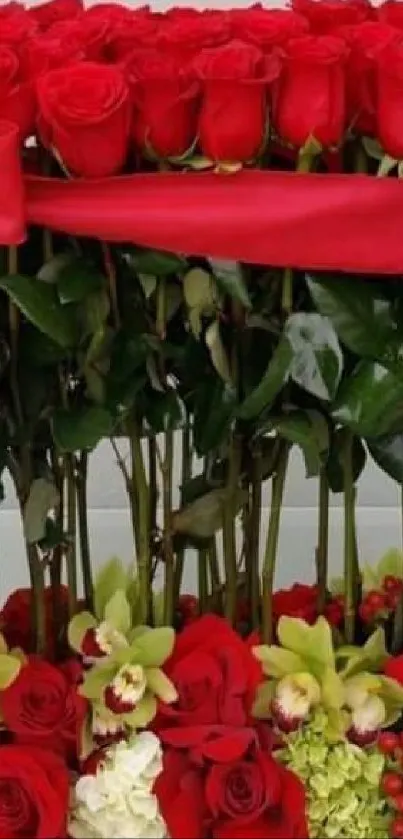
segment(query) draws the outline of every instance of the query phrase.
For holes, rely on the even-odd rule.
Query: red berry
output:
[[[373,622],[374,618],[374,614],[372,609],[368,605],[364,600],[359,607],[359,615],[361,619],[364,624],[369,624]]]
[[[393,805],[397,811],[398,810],[401,813],[403,813],[403,793],[400,793],[400,794],[394,797],[393,800]]]
[[[378,737],[378,747],[380,751],[384,754],[389,755],[393,754],[400,744],[400,739],[398,735],[393,732],[389,732],[385,731],[380,733]]]
[[[397,817],[392,824],[390,828],[390,833],[393,839],[403,839],[403,817]]]
[[[401,776],[394,772],[386,772],[382,778],[381,784],[382,790],[387,797],[394,797],[400,794],[403,790],[403,781]]]
[[[371,590],[373,591],[368,592],[365,599],[365,602],[368,606],[375,614],[384,609],[386,604],[386,598],[384,593],[375,590]]]
[[[402,591],[403,586],[403,581],[397,577],[393,575],[386,575],[383,581],[383,587],[386,592]]]

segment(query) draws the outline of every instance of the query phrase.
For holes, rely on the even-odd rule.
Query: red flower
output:
[[[0,113],[2,119],[13,122],[18,126],[22,141],[33,132],[35,124],[35,107],[36,103],[33,85],[24,75],[18,53],[12,47],[0,43]]]
[[[403,34],[391,26],[374,21],[368,21],[359,25],[348,27],[342,27],[337,31],[337,35],[345,39],[350,49],[347,66],[346,78],[347,86],[347,119],[354,131],[365,135],[372,136],[376,134],[377,122],[377,61],[383,49],[392,43],[403,39]]]
[[[300,781],[290,772],[275,761],[268,750],[259,743],[257,733],[252,729],[235,730],[225,729],[221,731],[210,731],[209,738],[203,740],[195,729],[193,738],[189,729],[188,752],[168,747],[164,752],[164,770],[157,780],[155,789],[163,816],[167,824],[169,835],[174,839],[202,839],[207,835],[217,839],[226,839],[233,836],[240,837],[261,836],[267,839],[286,837],[307,837],[304,788]]]
[[[377,136],[384,151],[392,157],[401,160],[403,156],[403,100],[402,96],[403,82],[403,44],[393,43],[384,48],[379,58],[378,69],[378,103],[377,126]]]
[[[115,21],[109,29],[104,50],[105,55],[108,61],[117,62],[123,59],[135,49],[151,48],[155,46],[157,31],[157,26],[156,17],[145,10],[140,9],[131,12],[130,17]]]
[[[318,616],[317,602],[318,600],[318,590],[317,586],[296,583],[290,588],[276,591],[273,596],[273,613],[276,625],[281,616],[286,616],[302,619],[310,624],[314,624]],[[337,626],[341,622],[343,615],[343,607],[339,600],[333,599],[325,605],[324,614],[330,624]]]
[[[345,61],[348,53],[344,40],[330,36],[317,37],[307,36],[289,42],[286,51],[286,57],[284,69],[275,87],[273,110],[273,119],[276,131],[282,140],[298,148],[303,146],[310,137],[314,136],[326,149],[337,145],[341,142],[345,128]]]
[[[0,43],[9,45],[20,49],[22,54],[28,40],[38,34],[38,24],[27,11],[17,4],[10,3],[5,6],[3,12],[0,16]]]
[[[161,158],[183,155],[194,143],[197,131],[198,85],[183,73],[180,60],[173,55],[165,54],[155,49],[151,50],[135,50],[126,62],[125,67],[132,89],[135,106],[133,129],[136,143],[142,151],[150,149]]]
[[[266,52],[274,47],[283,45],[291,39],[305,34],[309,28],[307,20],[302,16],[288,9],[267,9],[259,6],[244,9],[232,9],[231,14],[232,33],[234,38],[253,43]]]
[[[82,0],[46,0],[48,1],[34,6],[29,10],[31,15],[42,30],[46,30],[56,22],[63,20],[75,18],[82,14],[84,10]]]
[[[179,620],[179,625],[181,629],[188,625],[196,622],[199,618],[199,603],[197,597],[188,594],[184,594],[179,597],[177,605],[177,613]]]
[[[62,839],[66,836],[69,790],[69,779],[67,770],[60,758],[50,752],[38,748],[27,746],[5,745],[0,747],[0,839],[21,839],[26,836],[32,839],[46,839],[50,837]]]
[[[246,162],[251,160],[258,154],[264,140],[267,115],[266,96],[267,83],[275,78],[279,71],[279,62],[273,58],[270,64],[265,60],[262,52],[252,44],[246,44],[241,41],[234,41],[220,48],[202,51],[194,63],[195,70],[203,85],[203,98],[199,122],[199,130],[200,142],[203,154],[215,161],[235,161]]]
[[[70,37],[61,37],[53,35],[51,29],[40,38],[34,39],[27,44],[25,56],[25,61],[29,77],[36,78],[47,73],[51,70],[77,63],[85,58],[85,54],[78,38]]]
[[[211,10],[199,11],[192,8],[178,8],[170,11],[165,14],[159,29],[157,46],[164,50],[173,51],[181,56],[181,60],[185,63],[193,58],[201,50],[208,48],[213,48],[224,44],[230,40],[231,35],[230,16],[225,11]]]
[[[377,8],[377,18],[383,23],[399,29],[403,29],[403,10],[401,0],[387,0]]]
[[[206,615],[187,627],[177,636],[173,654],[164,666],[164,670],[175,686],[178,692],[178,701],[173,705],[162,706],[157,729],[174,726],[180,727],[184,737],[186,736],[185,726],[216,725],[245,726],[249,720],[251,708],[257,686],[261,679],[261,669],[251,650],[241,638],[232,630],[225,620],[213,615]]]
[[[374,17],[374,11],[369,0],[336,0],[293,0],[292,5],[295,11],[305,16],[309,23],[311,31],[316,34],[326,34],[331,33],[339,26],[359,24],[366,20]]]
[[[56,150],[67,169],[76,175],[88,177],[104,177],[118,172],[124,165],[127,153],[131,112],[129,91],[122,72],[116,67],[86,62],[76,66],[55,70],[40,78],[38,84],[38,96],[40,108],[40,134],[45,146]]]
[[[9,596],[0,613],[0,630],[3,634],[9,647],[20,647],[24,652],[29,653],[33,651],[33,644],[34,638],[31,609],[32,605],[32,589],[18,589]],[[46,624],[47,654],[50,658],[54,650],[55,641],[53,620],[54,616],[54,600],[55,594],[49,586],[45,591],[44,598],[45,602]],[[67,607],[68,591],[66,586],[60,586],[59,591],[56,595],[58,612],[61,624],[67,621]]]
[[[395,657],[390,657],[386,662],[384,668],[384,672],[386,676],[396,681],[403,686],[403,654]]]
[[[22,744],[30,744],[50,749],[64,756],[74,763],[77,756],[77,745],[87,706],[86,701],[77,693],[77,675],[76,668],[57,668],[33,655],[21,669],[17,679],[0,696],[0,709],[4,719],[4,723],[13,736],[15,742]]]

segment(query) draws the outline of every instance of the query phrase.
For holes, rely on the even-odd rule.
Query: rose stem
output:
[[[249,532],[248,537],[248,552],[249,572],[250,576],[249,583],[249,592],[251,608],[251,620],[253,629],[257,629],[259,624],[260,586],[259,572],[261,516],[262,498],[261,457],[261,450],[259,444],[253,446],[252,455],[252,472],[250,506],[250,511],[248,525]]]
[[[353,436],[351,432],[347,432],[346,444],[344,462],[344,570],[345,592],[345,632],[346,642],[351,645],[354,641],[355,631],[355,598],[356,582],[355,529],[355,490],[353,477],[352,458]]]
[[[166,625],[172,625],[174,613],[175,580],[174,573],[175,569],[174,554],[172,535],[172,493],[173,471],[174,445],[174,439],[172,430],[165,431],[165,448],[163,461],[161,465],[163,496],[163,521],[164,525],[163,532],[165,577],[164,604],[164,620]]]
[[[182,448],[181,455],[182,459],[181,470],[181,483],[182,487],[191,479],[192,465],[191,429],[189,420],[188,420],[182,431]],[[175,601],[176,603],[180,595],[183,574],[185,555],[185,550],[182,546],[177,553],[175,572]]]
[[[207,551],[207,556],[210,573],[212,593],[212,600],[213,608],[216,609],[221,607],[221,586],[219,566],[217,552],[216,536],[212,536]]]
[[[402,592],[397,605],[394,618],[392,646],[392,653],[396,655],[401,652],[403,644],[403,592]],[[403,484],[400,487],[400,509],[402,533],[402,545],[403,543]],[[401,575],[403,579],[403,569]]]
[[[319,478],[319,509],[318,532],[318,542],[316,554],[317,564],[318,605],[318,613],[322,615],[326,602],[326,598],[328,567],[328,542],[329,520],[329,487],[325,468],[322,468]]]
[[[199,604],[200,614],[204,614],[206,611],[208,600],[208,577],[207,572],[208,552],[209,548],[200,548],[198,551],[198,586]]]
[[[80,549],[84,594],[86,607],[91,613],[93,610],[93,588],[92,571],[90,555],[90,545],[88,524],[87,493],[88,463],[88,453],[82,450],[76,468],[76,482],[77,504],[79,531]]]
[[[151,566],[149,522],[149,487],[147,481],[146,472],[141,441],[141,433],[140,424],[134,419],[130,419],[128,425],[131,465],[131,480],[133,484],[133,490],[137,499],[138,519],[138,544],[137,563],[139,590],[139,610],[138,621],[141,625],[147,622],[149,614]]]
[[[278,543],[279,536],[281,511],[289,453],[289,444],[283,441],[280,451],[275,474],[272,480],[272,495],[269,521],[265,554],[263,562],[262,581],[262,639],[263,643],[271,644],[273,639],[273,605],[272,601]]]

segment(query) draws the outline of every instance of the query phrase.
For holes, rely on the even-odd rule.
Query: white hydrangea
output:
[[[122,741],[108,748],[104,759],[100,764],[95,775],[82,776],[77,782],[73,791],[68,833],[74,839],[107,839],[112,836],[121,839],[136,839],[140,837],[147,839],[163,839],[167,836],[165,824],[159,812],[157,797],[152,792],[155,780],[162,770],[162,751],[158,738],[150,732],[142,732],[129,742]]]

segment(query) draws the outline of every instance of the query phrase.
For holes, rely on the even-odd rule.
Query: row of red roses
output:
[[[213,161],[232,160],[245,162],[255,159],[264,144],[269,109],[277,136],[298,149],[313,134],[326,149],[340,144],[348,127],[361,133],[378,136],[385,151],[397,159],[403,158],[401,80],[403,76],[403,29],[384,21],[385,17],[401,25],[393,0],[388,0],[379,13],[381,20],[362,20],[371,8],[364,0],[296,0],[315,10],[332,11],[333,34],[319,35],[303,34],[307,21],[294,11],[253,9],[230,13],[230,19],[243,20],[243,39],[201,49],[190,39],[185,41],[187,25],[194,21],[194,13],[166,15],[173,28],[182,30],[182,41],[164,51],[154,47],[139,47],[120,58],[118,65],[85,60],[94,55],[82,53],[72,37],[49,38],[51,66],[62,62],[70,65],[46,72],[50,62],[42,61],[41,45],[52,30],[73,24],[85,32],[84,20],[123,22],[129,12],[118,6],[95,7],[77,18],[58,19],[40,36],[29,39],[23,52],[4,32],[4,23],[27,15],[19,9],[0,16],[0,118],[16,121],[23,137],[37,130],[44,144],[56,150],[70,173],[83,176],[105,176],[122,170],[130,148],[154,153],[161,158],[182,156],[198,139],[200,151]],[[272,41],[278,20],[277,44],[283,49],[266,52],[251,42],[250,26],[255,33],[262,20],[271,21]],[[205,21],[201,46],[218,41],[217,28],[221,19],[228,20],[228,13],[213,13],[204,17],[196,12],[196,19]],[[44,7],[49,15],[62,4],[73,5],[78,15],[76,0],[55,0]],[[130,19],[136,20],[135,30],[141,32],[144,22],[154,18],[145,10]],[[339,7],[350,9],[350,17],[339,14]],[[351,23],[340,26],[341,19]]]

